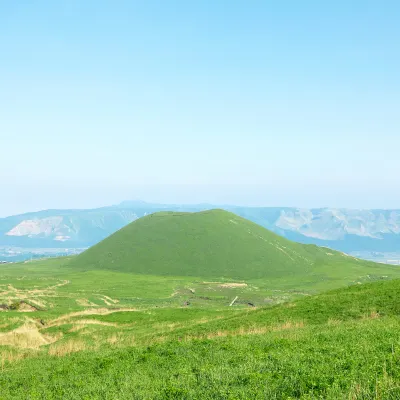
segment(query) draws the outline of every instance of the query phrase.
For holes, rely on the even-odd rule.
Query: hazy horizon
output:
[[[137,198],[150,202],[173,203],[202,203],[274,206],[367,208],[400,208],[400,158],[397,153],[400,146],[400,53],[399,2],[358,0],[326,3],[308,0],[302,2],[186,1],[109,2],[43,1],[36,2],[7,2],[0,5],[0,46],[3,52],[0,67],[0,192],[0,217],[49,208],[92,208]]]
[[[334,188],[331,192],[325,192],[325,200],[320,203],[315,202],[310,196],[297,196],[289,192],[270,192],[268,188],[248,185],[238,186],[212,187],[208,186],[204,187],[186,185],[182,186],[147,186],[137,187],[133,190],[115,187],[109,193],[101,187],[81,187],[77,190],[75,195],[71,196],[71,189],[67,187],[55,186],[51,192],[45,194],[38,194],[36,189],[31,186],[20,188],[8,193],[11,199],[9,208],[2,206],[0,210],[0,218],[31,212],[41,211],[49,209],[87,209],[105,207],[119,204],[125,201],[142,201],[147,203],[168,204],[208,204],[218,206],[226,205],[252,207],[283,207],[310,208],[375,209],[400,209],[394,201],[387,206],[377,197],[361,203],[344,203],[345,192],[340,195]],[[2,198],[7,197],[7,193],[3,193]],[[34,196],[26,197],[31,192]]]

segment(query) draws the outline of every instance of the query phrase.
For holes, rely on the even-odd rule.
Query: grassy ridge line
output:
[[[374,265],[367,262],[351,258],[333,250],[292,242],[234,214],[221,210],[212,210],[196,213],[182,213],[166,212],[156,213],[139,219],[117,232],[72,260],[68,265],[75,270],[97,270],[101,269],[144,274],[186,276],[196,276],[241,279],[280,278],[291,276],[318,275],[320,269],[327,265],[332,265],[339,270]]]

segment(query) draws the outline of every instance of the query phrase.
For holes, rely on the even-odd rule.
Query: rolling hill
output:
[[[361,258],[374,259],[381,261],[388,260],[392,263],[399,263],[400,235],[400,210],[358,210],[333,208],[303,209],[288,207],[245,207],[224,205],[220,207],[258,224],[286,238],[305,244],[315,244],[346,252]],[[216,208],[209,204],[188,205],[170,204],[154,204],[142,202],[124,202],[118,205],[96,209],[78,210],[49,210],[29,213],[0,219],[0,260],[11,261],[30,259],[32,254],[51,254],[58,249],[58,254],[75,253],[70,249],[82,249],[92,246],[133,221],[149,214],[160,211],[195,212]]]
[[[110,270],[140,274],[179,276],[195,276],[242,279],[268,279],[300,277],[304,280],[318,276],[321,280],[328,269],[344,275],[351,275],[354,269],[359,274],[364,267],[366,274],[370,266],[374,264],[352,258],[341,253],[325,248],[292,242],[256,224],[227,211],[219,209],[194,213],[160,212],[149,215],[135,221],[70,261],[69,267],[81,270]]]

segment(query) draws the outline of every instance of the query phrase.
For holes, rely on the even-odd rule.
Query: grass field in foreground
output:
[[[221,280],[196,277],[172,277],[128,274],[102,270],[81,272],[68,268],[69,259],[51,260],[3,267],[0,276],[0,303],[24,301],[33,308],[0,312],[0,398],[129,399],[232,399],[263,398],[399,399],[400,303],[398,299],[400,280],[386,280],[399,275],[395,267],[376,264],[374,274],[352,276],[346,284],[354,284],[348,288],[315,294],[336,285],[345,284],[345,280],[306,281],[296,285],[296,280]],[[354,283],[367,280],[376,282],[361,284]],[[234,306],[228,306],[238,296]]]
[[[400,280],[353,286],[267,308],[255,309],[233,309],[228,312],[217,308],[178,308],[166,307],[136,311],[124,311],[72,314],[68,318],[58,317],[58,323],[42,328],[41,332],[44,337],[63,335],[60,340],[49,345],[17,351],[10,346],[3,346],[2,372],[0,376],[0,398],[97,399],[251,399],[398,399],[400,395],[400,303],[398,299]]]

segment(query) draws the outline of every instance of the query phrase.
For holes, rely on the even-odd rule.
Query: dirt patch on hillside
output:
[[[113,299],[111,297],[104,295],[101,296],[106,300],[107,300],[112,303],[115,304],[119,303],[119,300]]]
[[[12,284],[0,285],[0,303],[5,303],[9,306],[17,302],[21,301],[21,307],[19,307],[19,311],[26,312],[36,311],[51,306],[51,304],[45,305],[48,303],[42,298],[49,297],[55,297],[56,295],[57,289],[70,283],[68,280],[63,280],[56,284],[44,288],[20,289],[15,288]],[[22,302],[29,302],[29,306],[24,304],[22,307]],[[0,307],[0,311],[6,309],[4,308]]]
[[[218,287],[223,288],[243,288],[249,286],[245,283],[226,283],[218,285]]]
[[[81,299],[76,299],[76,303],[81,306],[86,307],[98,307],[98,305],[92,302],[87,299],[83,298],[79,298]]]
[[[33,305],[23,301],[19,302],[15,302],[10,304],[0,304],[0,311],[3,311],[16,310],[19,312],[32,312],[39,311],[39,309]]]
[[[19,312],[33,312],[38,311],[38,309],[32,305],[25,302],[21,302],[18,309]]]

